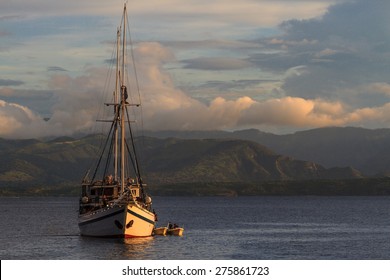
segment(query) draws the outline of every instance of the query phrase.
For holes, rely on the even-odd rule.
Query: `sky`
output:
[[[252,128],[280,134],[327,126],[356,126],[374,129],[390,127],[390,0],[229,0],[127,0],[135,65],[142,104],[142,127],[146,130],[233,130]],[[31,138],[93,132],[99,111],[97,104],[103,99],[104,93],[112,94],[113,88],[110,69],[117,27],[120,23],[124,0],[69,0],[65,1],[43,0],[13,0],[0,2],[0,138]]]

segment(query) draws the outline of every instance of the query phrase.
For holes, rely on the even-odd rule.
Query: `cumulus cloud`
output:
[[[25,106],[3,100],[0,100],[0,120],[1,126],[0,133],[0,137],[13,138],[28,138],[63,135],[71,135],[78,132],[88,133],[95,123],[97,115],[96,104],[96,100],[101,94],[104,83],[104,75],[102,70],[92,68],[88,70],[86,75],[73,78],[68,75],[63,74],[59,74],[51,76],[48,82],[49,86],[52,90],[50,94],[46,93],[42,93],[44,98],[52,99],[46,104],[52,104],[50,111],[50,120],[44,122],[44,117]],[[17,94],[17,91],[11,89],[7,90],[3,89],[0,92],[6,93],[10,96]],[[27,98],[28,91],[22,91],[22,95]]]
[[[255,100],[249,96],[245,96],[230,100],[220,97],[216,97],[208,103],[203,103],[189,96],[181,90],[175,87],[171,77],[162,66],[164,61],[174,60],[174,56],[163,46],[159,44],[144,43],[140,46],[138,54],[148,57],[148,53],[160,54],[152,56],[153,64],[144,64],[142,69],[144,87],[141,85],[145,94],[144,103],[145,127],[149,129],[231,129],[243,127],[282,126],[288,126],[298,128],[307,128],[329,126],[356,125],[367,125],[376,122],[383,124],[382,119],[387,119],[385,111],[388,105],[373,107],[366,107],[356,108],[340,101],[330,101],[320,98],[306,98],[289,96],[281,98],[273,98],[262,101]],[[390,88],[388,84],[379,84],[375,83],[367,87],[385,95]],[[296,76],[303,75],[306,70],[305,66],[289,70],[288,76]],[[326,51],[322,55],[331,54],[331,51]]]
[[[144,44],[140,50],[144,50],[143,55],[150,53],[161,54],[155,57],[151,65],[143,64],[145,68],[142,73],[147,73],[145,83],[145,93],[146,97],[144,101],[146,110],[145,126],[150,129],[233,129],[243,127],[276,127],[281,126],[305,129],[315,127],[353,125],[363,126],[368,125],[375,127],[386,124],[383,120],[387,120],[390,115],[385,112],[389,105],[385,103],[380,106],[364,106],[356,107],[341,100],[328,100],[320,96],[306,97],[300,97],[288,96],[280,98],[271,98],[261,101],[245,96],[230,100],[218,96],[206,104],[192,98],[181,90],[175,87],[171,77],[162,66],[162,61],[174,60],[173,54],[167,51],[164,46],[157,44]],[[372,83],[364,86],[356,86],[354,91],[357,96],[369,90],[378,95],[386,96],[390,90],[389,83]],[[309,70],[306,66],[299,66],[289,69],[286,73],[286,80],[306,75]],[[318,55],[329,56],[336,54],[332,49],[325,49]]]
[[[187,31],[183,38],[191,38],[191,41],[150,42],[139,43],[135,49],[138,81],[129,78],[132,93],[137,93],[139,87],[141,91],[145,129],[157,130],[170,129],[237,129],[245,127],[270,128],[276,133],[280,127],[303,129],[315,127],[353,125],[372,127],[387,127],[390,120],[389,105],[390,88],[387,72],[390,66],[390,48],[389,19],[386,14],[389,1],[276,1],[228,1],[188,1],[179,5],[174,0],[162,3],[157,1],[135,2],[136,10],[150,13],[150,6],[160,5],[161,9],[152,8],[154,12],[165,18],[164,25],[176,24],[185,18],[188,24],[177,27],[178,32]],[[24,80],[14,79],[0,79],[0,137],[29,137],[71,134],[77,132],[87,132],[95,123],[97,108],[95,104],[96,98],[103,90],[112,96],[113,84],[106,85],[107,71],[96,67],[86,67],[83,75],[70,70],[70,64],[64,64],[54,61],[43,65],[43,71],[48,75],[47,88],[40,96],[49,100],[50,121],[45,122],[37,112],[38,106],[28,106],[20,99],[35,95],[38,91],[18,90],[12,87],[26,86]],[[287,17],[296,19],[283,22],[280,26],[282,34],[249,40],[235,40],[231,38],[251,24],[258,25],[259,29]],[[194,88],[191,93],[184,90],[189,88],[178,84],[174,74],[191,76],[196,72],[203,72],[196,79],[190,79]],[[56,6],[57,12],[66,14],[79,5],[72,1],[63,11]],[[108,2],[97,1],[93,13],[99,14],[99,9],[107,8]],[[86,53],[86,49],[74,47],[65,57],[71,57],[80,51]],[[187,30],[187,26],[196,27],[196,36]],[[235,31],[230,36],[223,36],[233,25]],[[216,38],[206,35],[210,31],[221,36]],[[109,61],[98,52],[93,56]],[[3,21],[16,20],[11,16],[5,16]],[[44,0],[38,0],[27,3],[43,4]],[[54,14],[54,6],[44,6]],[[325,12],[330,3],[338,3]],[[273,15],[272,19],[260,15],[267,14]],[[207,97],[197,98],[194,92]],[[20,1],[12,1],[12,5],[17,5]]]
[[[39,133],[41,133],[44,126],[44,120],[35,113],[30,110],[27,107],[12,103],[8,103],[0,99],[0,137],[15,138],[24,138],[25,136],[32,137],[38,137],[43,136]]]
[[[326,13],[321,17],[300,20],[296,19],[284,21],[280,26],[284,33],[279,36],[261,41],[276,51],[272,53],[260,53],[251,55],[249,61],[267,70],[281,73],[295,67],[304,67],[305,71],[297,75],[289,75],[284,79],[282,89],[290,96],[301,97],[305,99],[315,99],[319,98],[347,103],[357,109],[363,106],[373,106],[377,107],[387,102],[383,95],[363,94],[361,89],[368,84],[382,84],[388,82],[387,70],[390,66],[390,33],[389,29],[390,21],[386,13],[390,6],[390,1],[378,0],[369,1],[358,0],[339,3],[330,7]]]
[[[144,123],[144,129],[162,130],[169,129],[188,130],[211,129],[238,129],[244,127],[293,127],[297,129],[327,126],[360,125],[383,125],[390,120],[390,102],[382,106],[354,108],[340,101],[329,101],[319,98],[307,98],[288,96],[280,98],[272,98],[260,101],[247,96],[229,100],[222,97],[216,97],[206,104],[191,97],[180,89],[176,88],[172,78],[163,66],[165,62],[175,59],[172,53],[162,45],[157,43],[142,43],[134,50],[142,63],[137,68],[142,96]],[[48,84],[55,94],[51,97],[56,101],[50,110],[52,115],[49,121],[43,121],[43,118],[28,108],[11,102],[0,101],[0,137],[11,137],[26,138],[42,136],[65,135],[70,135],[77,132],[90,132],[95,123],[97,116],[97,96],[99,102],[104,103],[99,94],[105,89],[109,96],[112,96],[112,89],[106,85],[107,75],[106,69],[94,68],[88,68],[84,76],[72,77],[68,73],[57,72],[49,78]],[[390,86],[384,83],[374,83],[361,90],[374,90],[384,95],[388,94]]]
[[[317,127],[338,126],[345,126],[350,125],[361,126],[382,127],[389,121],[390,113],[386,112],[390,107],[390,103],[380,107],[369,107],[352,110],[346,105],[336,102],[327,102],[323,100],[310,100],[294,97],[287,97],[280,99],[270,99],[262,102],[256,101],[248,97],[243,97],[236,100],[227,100],[221,97],[218,97],[208,104],[196,103],[192,106],[188,108],[177,107],[176,109],[167,111],[158,111],[145,122],[145,127],[149,129],[161,130],[162,129],[193,130],[236,129],[245,127],[268,128],[273,127],[275,133],[282,127],[288,127],[296,129],[305,129]]]

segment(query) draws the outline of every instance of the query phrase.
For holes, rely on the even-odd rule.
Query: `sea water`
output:
[[[154,197],[153,206],[159,217],[158,226],[164,226],[169,222],[176,223],[185,228],[184,237],[168,236],[157,236],[149,238],[123,239],[81,237],[77,223],[78,197],[0,197],[0,258],[4,260],[67,259],[111,260],[142,259],[167,260],[209,259],[227,260],[232,259],[319,260],[390,259],[390,196],[368,197],[276,196],[274,197]]]

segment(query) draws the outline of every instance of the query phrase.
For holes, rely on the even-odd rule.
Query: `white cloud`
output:
[[[41,137],[42,127],[44,127],[44,120],[36,114],[26,107],[16,104],[12,103],[8,103],[0,99],[0,137],[14,138],[35,137]]]
[[[270,98],[266,100],[260,101],[244,95],[232,100],[228,100],[220,96],[213,99],[208,104],[202,103],[190,97],[183,91],[175,87],[171,77],[162,66],[164,62],[174,60],[174,56],[163,45],[144,43],[139,49],[144,51],[136,53],[141,54],[140,60],[153,54],[153,60],[151,64],[142,64],[141,76],[144,74],[143,85],[145,116],[144,126],[149,129],[237,129],[244,127],[269,127],[288,126],[300,129],[316,127],[354,125],[362,126],[367,125],[375,126],[375,122],[384,125],[383,119],[388,119],[385,109],[390,105],[376,106],[363,106],[356,108],[340,101],[331,101],[319,98],[284,97],[280,98]],[[385,83],[374,83],[364,87],[386,94],[389,90],[389,85]],[[308,69],[304,65],[289,70],[288,76],[304,75]],[[323,54],[331,54],[331,51],[326,50]]]
[[[217,97],[207,104],[202,103],[190,97],[183,91],[175,87],[171,77],[162,66],[164,62],[174,60],[174,56],[164,46],[154,43],[143,43],[136,50],[141,62],[145,58],[149,58],[149,63],[142,63],[139,73],[141,77],[141,89],[145,96],[143,100],[145,117],[144,124],[148,129],[231,129],[252,126],[272,125],[290,126],[298,128],[308,128],[322,126],[351,125],[365,125],[365,117],[368,117],[370,123],[385,117],[384,109],[387,106],[354,108],[346,105],[339,101],[328,101],[321,99],[307,99],[296,97],[288,97],[258,101],[246,96],[240,97],[234,100],[227,100],[222,97]],[[388,85],[380,84],[375,84],[370,86],[382,90],[387,90]],[[299,67],[294,72],[301,71]]]
[[[163,130],[168,129],[191,130],[208,129],[237,129],[245,127],[289,127],[299,129],[327,126],[360,125],[368,125],[372,126],[385,125],[390,121],[390,103],[375,107],[367,107],[353,108],[338,101],[327,101],[319,98],[313,99],[288,96],[259,101],[244,95],[236,99],[228,100],[220,96],[215,98],[211,102],[206,104],[190,97],[183,91],[175,87],[171,77],[163,67],[164,63],[175,59],[173,54],[166,48],[160,44],[154,43],[142,43],[135,50],[137,57],[144,63],[139,63],[137,68],[142,97],[144,119],[143,124],[145,129]],[[53,90],[54,94],[51,99],[56,101],[51,108],[52,116],[50,120],[46,122],[40,116],[24,106],[1,100],[0,105],[0,137],[28,138],[41,136],[68,135],[78,132],[90,133],[97,117],[97,100],[102,104],[101,92],[105,89],[109,97],[112,95],[112,82],[108,78],[106,69],[98,68],[88,68],[84,76],[72,77],[66,71],[51,76],[48,82],[49,88]],[[389,90],[389,84],[375,84],[366,85],[366,89],[373,89],[386,95]],[[132,92],[136,94],[136,89],[131,88]]]
[[[390,47],[387,11],[388,1],[377,0],[371,1],[304,1],[215,0],[209,1],[150,0],[129,2],[130,19],[135,25],[135,33],[142,38],[164,39],[163,43],[151,42],[139,43],[135,49],[138,77],[144,105],[144,128],[157,129],[235,129],[243,127],[267,127],[277,131],[280,126],[298,129],[334,125],[388,126],[388,114],[390,90],[388,77]],[[123,1],[76,1],[55,2],[46,0],[15,1],[2,5],[0,36],[0,51],[8,53],[1,58],[0,97],[1,136],[24,137],[69,134],[90,129],[96,118],[96,107],[91,105],[102,90],[113,91],[103,82],[107,79],[106,71],[100,68],[110,50],[102,43],[114,38]],[[45,98],[49,99],[44,112],[51,111],[51,120],[45,123],[37,112],[38,103],[31,103],[39,94],[40,106]],[[58,28],[37,32],[45,26],[46,20],[57,21]],[[260,33],[265,28],[273,29],[270,33]],[[132,92],[138,92],[132,79]],[[283,21],[278,33],[275,26]],[[183,79],[183,83],[177,83],[178,77]],[[192,92],[203,98],[196,99]],[[340,4],[328,8],[333,3]],[[184,90],[192,87],[191,92]],[[114,32],[106,34],[108,29]]]

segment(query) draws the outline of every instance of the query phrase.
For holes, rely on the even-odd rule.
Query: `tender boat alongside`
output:
[[[177,228],[167,229],[167,235],[182,236],[183,236],[184,228],[180,227]]]
[[[157,227],[159,228],[155,228],[154,231],[154,235],[159,235],[166,236],[168,228],[166,227]]]

